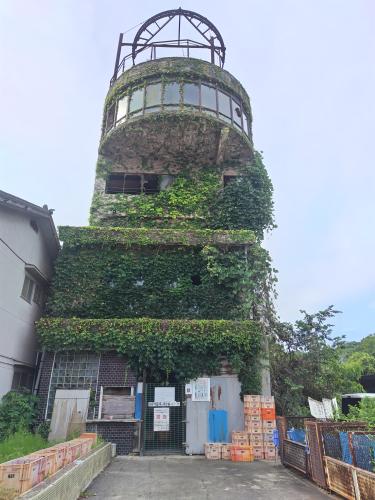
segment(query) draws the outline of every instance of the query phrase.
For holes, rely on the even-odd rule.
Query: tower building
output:
[[[89,227],[59,227],[63,248],[58,258],[46,315],[39,321],[38,332],[44,351],[38,378],[41,419],[51,419],[60,398],[75,399],[72,409],[81,406],[87,430],[93,430],[117,444],[118,454],[140,451],[203,453],[203,443],[216,432],[215,426],[220,416],[222,440],[228,439],[229,431],[242,429],[242,392],[269,394],[270,390],[266,366],[264,311],[272,281],[268,254],[261,246],[263,235],[273,224],[272,186],[259,153],[254,150],[252,138],[252,117],[249,96],[239,81],[223,68],[227,51],[220,33],[210,21],[195,12],[179,9],[160,13],[144,23],[130,43],[120,34],[114,72],[105,101]],[[86,391],[86,404],[78,401],[81,390]]]

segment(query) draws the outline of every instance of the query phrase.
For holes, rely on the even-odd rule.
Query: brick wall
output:
[[[130,453],[135,449],[137,449],[137,443],[136,434],[138,427],[137,422],[98,421],[96,422],[87,423],[86,428],[87,432],[95,432],[105,440],[112,443],[116,443],[116,451],[117,455],[126,455]]]
[[[96,417],[98,416],[100,392],[100,386],[136,386],[137,382],[136,374],[129,368],[124,357],[120,357],[115,353],[103,353],[100,358],[98,381],[98,390],[96,396],[95,413]],[[107,422],[87,423],[87,431],[97,432],[105,440],[117,444],[117,454],[121,455],[127,454],[137,448],[137,432],[138,426],[137,422],[122,422],[107,421]],[[48,352],[45,356],[38,389],[39,403],[38,423],[43,422],[44,420],[48,397],[48,393],[51,373],[53,368],[54,352]]]

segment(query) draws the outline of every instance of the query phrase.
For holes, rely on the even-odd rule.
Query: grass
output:
[[[24,431],[18,431],[0,443],[0,463],[24,456],[35,451],[48,447],[49,445],[48,441],[39,435]]]

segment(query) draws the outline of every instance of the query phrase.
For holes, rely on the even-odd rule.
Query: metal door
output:
[[[143,450],[145,454],[185,453],[185,429],[186,425],[185,416],[186,412],[185,408],[185,385],[181,384],[169,386],[175,389],[175,405],[168,406],[160,404],[155,405],[155,388],[160,387],[160,384],[150,383],[146,383],[144,387],[144,398],[145,404],[144,408],[143,431]],[[168,416],[168,423],[165,430],[159,430],[157,418],[161,413],[163,417]]]

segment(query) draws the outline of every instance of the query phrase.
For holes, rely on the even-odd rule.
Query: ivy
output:
[[[190,246],[215,244],[217,245],[230,246],[247,245],[255,242],[255,237],[253,232],[247,230],[233,231],[200,229],[196,230],[152,229],[142,228],[104,227],[81,227],[59,226],[59,238],[63,241],[65,246],[71,247],[88,245],[119,244],[124,245],[127,247],[134,245],[147,246],[168,246],[173,245]]]
[[[233,230],[242,229],[252,230],[259,238],[263,238],[264,232],[274,227],[273,216],[272,185],[265,168],[260,154],[256,152],[252,163],[239,169],[238,178],[223,187],[222,177],[228,165],[203,167],[199,170],[193,167],[187,167],[176,176],[173,184],[166,190],[153,195],[126,196],[122,194],[106,195],[95,193],[92,204],[90,221],[93,226],[100,225],[135,227],[176,228],[199,228]],[[105,177],[110,165],[100,160],[97,173]]]
[[[257,360],[261,353],[261,343],[262,333],[259,324],[253,321],[161,320],[148,318],[132,319],[81,319],[43,318],[37,322],[37,333],[44,347],[53,351],[65,350],[100,352],[114,351],[126,357],[131,367],[140,374],[147,369],[147,376],[156,381],[172,379],[181,383],[205,374],[212,375],[220,374],[221,360],[226,359],[239,374],[239,378],[243,383],[243,391],[252,390],[259,390],[259,365]]]
[[[52,291],[48,304],[48,313],[53,316],[90,318],[131,317],[151,316],[157,318],[202,318],[245,319],[251,317],[253,307],[262,301],[261,288],[271,271],[267,252],[257,244],[236,248],[211,245],[188,247],[176,245],[165,251],[162,245],[153,244],[152,248],[138,244],[105,242],[99,238],[94,244],[91,239],[95,234],[126,235],[127,231],[89,229],[81,231],[85,237],[89,233],[89,243],[68,238],[56,262]],[[61,231],[70,233],[71,228]]]

